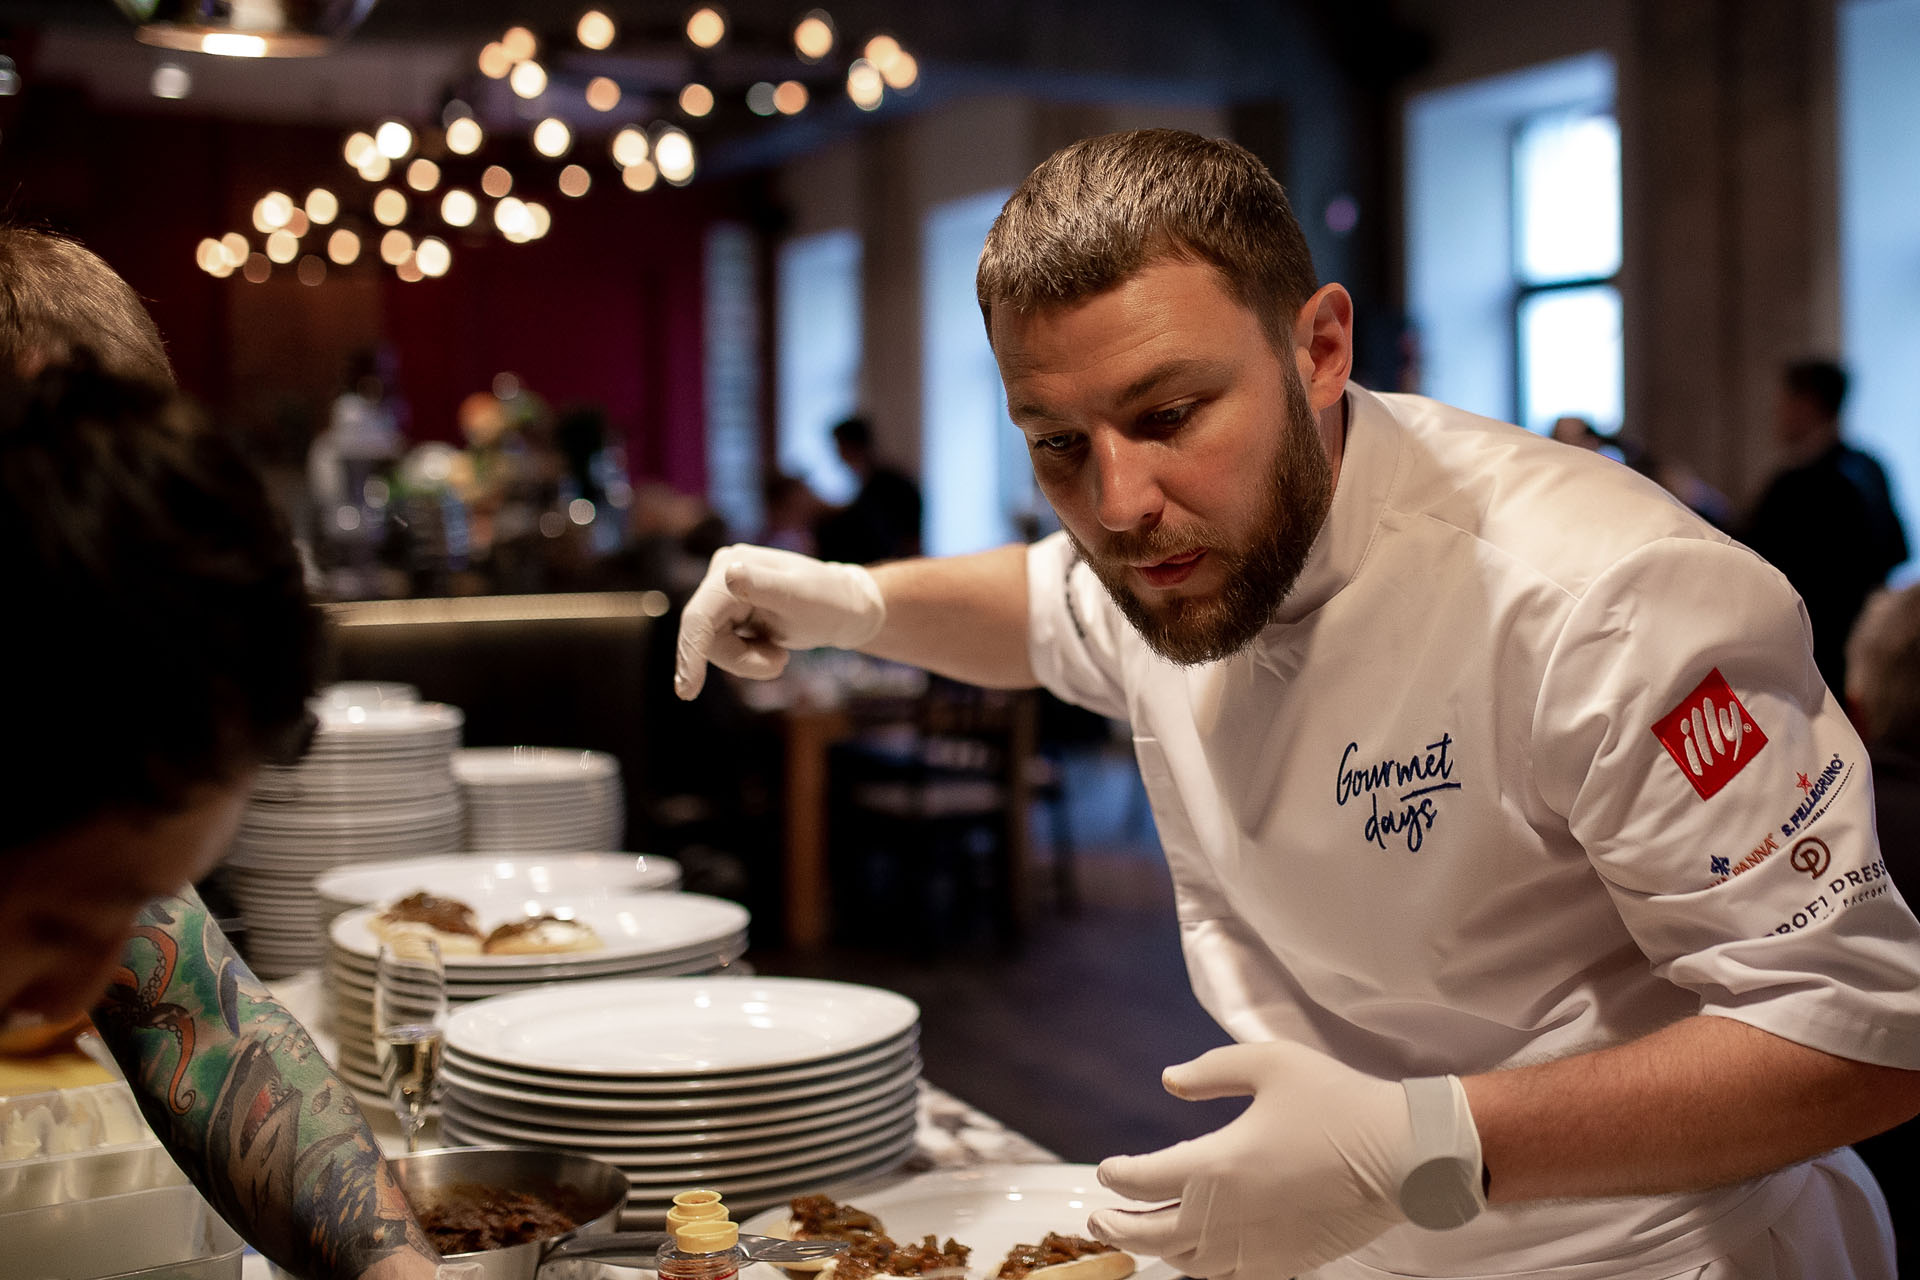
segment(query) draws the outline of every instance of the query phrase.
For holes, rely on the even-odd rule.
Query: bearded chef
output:
[[[1030,546],[862,569],[749,546],[722,549],[682,618],[677,687],[696,696],[710,663],[746,677],[774,676],[795,647],[846,646],[990,686],[1034,686],[1128,722],[1174,880],[1184,950],[1197,996],[1237,1042],[1165,1072],[1166,1088],[1185,1099],[1251,1095],[1249,1109],[1215,1134],[1099,1166],[1103,1183],[1153,1207],[1095,1214],[1095,1234],[1197,1276],[1892,1277],[1887,1206],[1848,1144],[1920,1111],[1920,926],[1883,874],[1863,748],[1814,667],[1803,610],[1781,575],[1623,466],[1418,397],[1371,394],[1350,382],[1352,303],[1339,284],[1319,285],[1282,189],[1248,152],[1182,132],[1150,131],[1082,140],[1043,163],[1010,198],[986,242],[977,288],[1012,414],[1064,531]]]

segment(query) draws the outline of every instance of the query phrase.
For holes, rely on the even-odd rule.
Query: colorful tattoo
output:
[[[217,1210],[267,1256],[298,1275],[348,1280],[401,1252],[435,1256],[389,1173],[352,1092],[329,1068],[307,1034],[246,967],[213,922],[204,904],[191,892],[157,901],[145,910],[94,1020],[135,1089],[149,1122]]]

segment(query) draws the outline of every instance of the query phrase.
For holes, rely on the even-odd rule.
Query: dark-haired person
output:
[[[1846,643],[1865,600],[1910,553],[1884,469],[1874,457],[1842,440],[1841,414],[1850,381],[1844,368],[1829,360],[1804,360],[1785,367],[1776,403],[1775,438],[1785,462],[1758,499],[1741,534],[1742,540],[1780,570],[1804,600],[1812,628],[1814,653],[1823,678],[1837,694],[1846,688]]]
[[[304,747],[321,630],[290,538],[254,471],[165,386],[165,354],[136,297],[100,260],[70,241],[36,232],[0,231],[0,366],[39,371],[27,380],[0,377],[0,555],[7,567],[10,690],[0,768],[8,787],[0,844],[0,1027],[68,1019],[89,1010],[169,1152],[238,1232],[294,1275],[322,1280],[418,1280],[434,1276],[439,1262],[408,1208],[348,1087],[330,1071],[301,1026],[245,968],[190,887],[223,855],[259,763],[296,756]],[[0,1272],[31,1267],[0,1242]],[[126,379],[91,368],[100,361],[137,375]]]
[[[906,473],[882,461],[875,450],[870,421],[858,416],[839,421],[831,431],[837,454],[859,482],[858,492],[846,506],[827,511],[815,524],[816,550],[825,559],[865,564],[919,555],[922,544],[923,500],[918,486]]]
[[[1339,284],[1320,284],[1280,185],[1240,147],[1157,129],[1085,140],[1055,154],[1018,187],[990,232],[978,271],[978,294],[1014,420],[1064,532],[1031,546],[863,569],[750,546],[722,549],[682,619],[678,690],[696,696],[710,662],[747,677],[778,672],[790,647],[849,646],[992,686],[1035,685],[1130,724],[1172,877],[1195,993],[1237,1042],[1165,1072],[1181,1097],[1253,1096],[1218,1133],[1100,1166],[1105,1184],[1157,1208],[1094,1215],[1094,1234],[1203,1277],[1891,1277],[1887,1207],[1848,1143],[1920,1111],[1920,925],[1881,873],[1864,751],[1814,666],[1792,589],[1778,573],[1625,467],[1415,396],[1373,394],[1351,383],[1352,303]]]

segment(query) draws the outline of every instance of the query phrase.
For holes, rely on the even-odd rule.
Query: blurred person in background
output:
[[[1169,129],[1081,139],[1024,179],[988,233],[975,284],[1010,411],[1063,530],[1032,545],[864,567],[745,545],[721,550],[682,616],[677,690],[696,697],[712,664],[742,677],[775,677],[795,650],[832,644],[996,688],[1042,687],[1128,723],[1171,875],[1194,994],[1235,1042],[1163,1072],[1175,1097],[1253,1099],[1222,1129],[1153,1153],[1103,1160],[1101,1183],[1152,1208],[1095,1212],[1092,1234],[1195,1276],[1256,1280],[1505,1275],[1713,1280],[1891,1280],[1888,1205],[1848,1144],[1920,1114],[1920,923],[1883,877],[1861,741],[1815,671],[1797,598],[1781,573],[1627,469],[1419,396],[1376,394],[1353,383],[1353,301],[1338,283],[1321,283],[1284,191],[1254,155],[1231,143]]]
[[[764,525],[755,542],[805,554],[814,554],[816,550],[815,528],[829,509],[803,478],[783,473],[775,473],[766,482],[763,489]]]
[[[1719,528],[1727,528],[1732,509],[1726,497],[1685,464],[1660,460],[1643,446],[1627,438],[1620,432],[1609,434],[1599,431],[1589,419],[1574,414],[1555,419],[1550,432],[1553,439],[1610,457],[1660,484],[1696,514]]]
[[[1876,816],[1883,857],[1892,882],[1910,896],[1920,884],[1920,583],[1903,589],[1882,591],[1869,598],[1847,643],[1847,705],[1866,743],[1872,765]],[[1901,1275],[1920,1277],[1920,1120],[1908,1123],[1854,1145],[1881,1183],[1892,1209]]]
[[[1775,438],[1787,465],[1766,486],[1739,535],[1746,544],[1782,571],[1804,601],[1812,628],[1815,659],[1830,689],[1846,690],[1846,644],[1853,625],[1867,597],[1910,553],[1883,466],[1871,455],[1842,441],[1841,413],[1850,381],[1844,368],[1829,360],[1804,360],[1784,369],[1776,405]]]
[[[921,548],[923,503],[919,487],[906,473],[879,460],[874,447],[871,424],[866,418],[857,416],[842,420],[831,429],[837,454],[859,482],[859,490],[848,505],[828,511],[815,527],[818,553],[827,559],[864,564],[918,555]]]
[[[4,547],[16,679],[3,761],[9,799],[0,842],[0,1025],[15,1037],[92,1014],[161,1142],[222,1216],[263,1253],[296,1275],[321,1280],[422,1280],[440,1263],[408,1207],[349,1088],[330,1070],[299,1023],[246,968],[191,887],[225,854],[260,763],[297,759],[313,729],[308,707],[323,639],[285,523],[243,457],[175,395],[160,335],[129,286],[79,244],[40,231],[0,227],[0,549]]]

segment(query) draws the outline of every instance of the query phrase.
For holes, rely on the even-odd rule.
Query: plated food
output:
[[[427,933],[437,944],[442,955],[529,955],[575,953],[599,950],[603,944],[595,929],[585,921],[546,914],[508,920],[483,933],[474,909],[462,901],[421,891],[412,893],[387,905],[369,919],[367,928],[383,943],[408,934]]]
[[[772,1227],[772,1233],[795,1239],[846,1239],[852,1247],[833,1260],[788,1265],[790,1271],[818,1271],[831,1280],[873,1280],[877,1277],[910,1277],[969,1272],[972,1249],[950,1237],[942,1243],[935,1234],[924,1234],[918,1242],[902,1243],[889,1236],[880,1218],[864,1209],[818,1194],[794,1197],[783,1227]],[[1095,1240],[1049,1230],[1037,1243],[1017,1242],[985,1273],[999,1280],[1122,1280],[1136,1270],[1132,1255]]]

